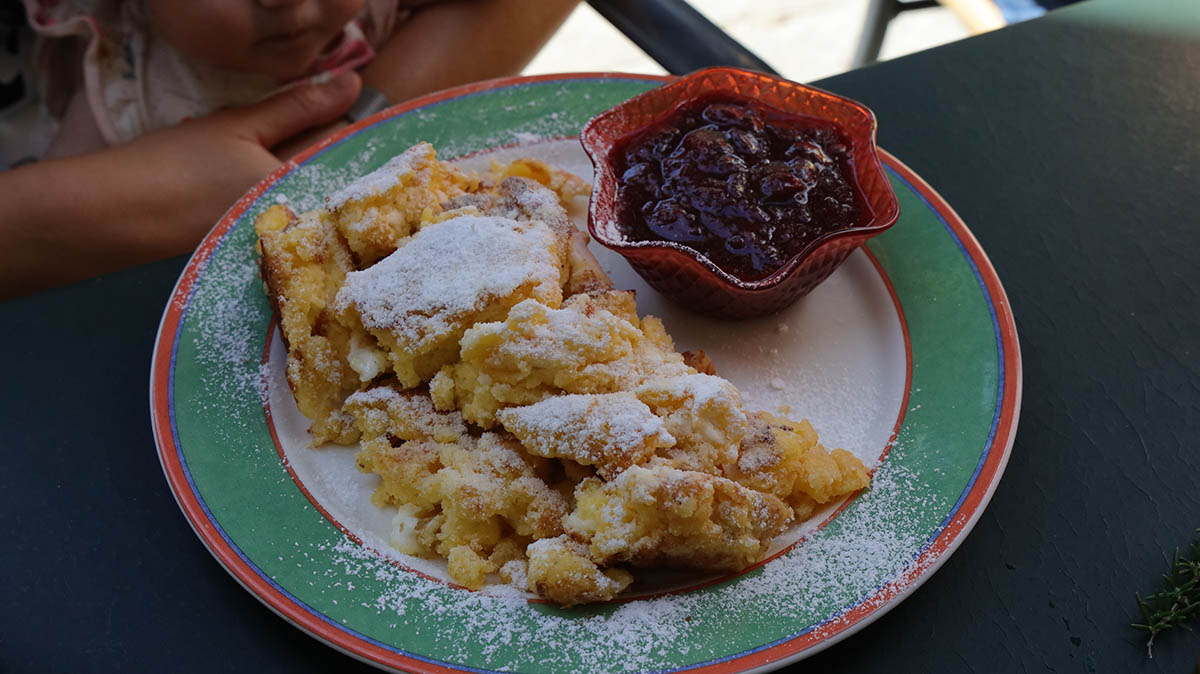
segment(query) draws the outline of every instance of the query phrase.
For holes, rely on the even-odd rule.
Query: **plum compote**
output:
[[[778,270],[791,257],[825,234],[858,226],[865,214],[861,195],[855,184],[849,140],[834,124],[810,117],[794,115],[751,100],[718,95],[701,98],[681,106],[667,119],[616,143],[613,158],[619,177],[618,214],[622,234],[630,241],[672,241],[693,248],[726,272],[744,281],[760,280]]]

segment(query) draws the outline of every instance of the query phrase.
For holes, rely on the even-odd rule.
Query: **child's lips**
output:
[[[304,46],[313,41],[320,41],[320,31],[312,27],[283,31],[268,36],[260,41],[262,45],[274,48],[289,49]]]
[[[300,30],[276,34],[268,37],[263,40],[264,43],[279,44],[287,44],[300,42],[307,38],[311,31],[310,29],[302,29]]]

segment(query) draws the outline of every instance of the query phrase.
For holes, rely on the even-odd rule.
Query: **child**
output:
[[[359,93],[360,79],[377,95],[395,101],[461,83],[518,72],[560,24],[577,0],[205,0],[25,0],[28,19],[40,36],[34,66],[51,123],[57,127],[40,161],[0,175],[0,295],[61,283],[190,250],[240,194],[280,163],[276,155],[297,150],[337,127]]]

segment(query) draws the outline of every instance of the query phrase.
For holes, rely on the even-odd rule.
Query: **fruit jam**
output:
[[[693,248],[726,272],[743,281],[756,281],[770,275],[812,242],[829,233],[859,226],[868,214],[854,180],[849,143],[837,126],[814,118],[794,115],[748,100],[713,95],[683,105],[666,120],[619,142],[614,148],[614,164],[619,175],[618,214],[622,235],[629,241],[671,241]]]

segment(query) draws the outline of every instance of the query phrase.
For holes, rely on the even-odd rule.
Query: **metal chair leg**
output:
[[[890,22],[900,11],[900,0],[870,0],[863,31],[853,61],[853,66],[857,68],[873,63],[877,60],[887,27]]]
[[[683,74],[708,66],[733,66],[775,74],[772,68],[694,9],[684,0],[587,0],[594,9],[640,48],[672,74]]]
[[[869,5],[863,33],[858,45],[853,61],[853,67],[857,68],[876,62],[889,22],[904,11],[938,6],[937,0],[871,0]]]

